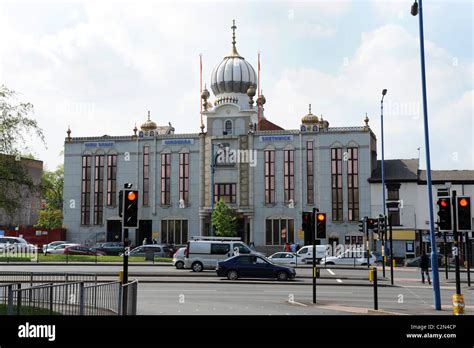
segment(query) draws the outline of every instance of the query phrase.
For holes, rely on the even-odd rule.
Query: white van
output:
[[[243,243],[240,238],[228,237],[196,237],[189,241],[185,253],[185,268],[190,268],[195,272],[199,272],[205,269],[216,269],[218,261],[221,261],[238,254],[249,254],[263,256],[263,255],[250,249],[250,247]]]
[[[302,262],[303,263],[312,263],[313,257],[313,245],[306,245],[299,249],[297,253],[296,253]],[[317,263],[319,263],[321,259],[326,258],[324,257],[328,256],[327,251],[328,245],[316,245],[316,259]]]

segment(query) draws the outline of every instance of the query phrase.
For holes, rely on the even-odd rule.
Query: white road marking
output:
[[[330,269],[326,269],[331,275],[335,275],[335,273]]]
[[[287,301],[291,304],[295,304],[300,306],[307,307],[307,305],[296,301]]]
[[[337,279],[335,280],[339,283],[342,283],[342,280],[341,279]]]

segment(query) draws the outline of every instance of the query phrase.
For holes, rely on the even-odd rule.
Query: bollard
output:
[[[465,305],[464,300],[464,295],[462,294],[453,294],[452,297],[453,314],[456,315],[462,315],[466,314],[464,312]]]
[[[393,268],[396,268],[396,262],[394,258],[392,261]]]
[[[377,276],[377,269],[375,266],[373,269],[369,271],[369,280],[373,282],[374,294],[374,310],[378,310],[378,301]]]
[[[121,284],[123,284],[123,272],[124,274],[123,270],[120,270],[119,273],[119,279]]]

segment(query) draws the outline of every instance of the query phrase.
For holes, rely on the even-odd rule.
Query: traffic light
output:
[[[382,215],[379,215],[378,222],[379,231],[382,232],[382,233],[386,231],[386,217]]]
[[[367,221],[367,229],[373,229],[375,225],[375,219],[371,218],[368,218]]]
[[[119,193],[119,211],[118,213],[119,217],[123,217],[123,190],[120,190]]]
[[[379,223],[379,218],[374,218],[376,219],[370,219],[373,220],[373,221],[371,225],[372,225],[372,231],[375,233],[379,233],[380,228]]]
[[[124,190],[124,196],[123,223],[123,227],[127,228],[128,227],[136,228],[138,223],[138,191],[134,190]]]
[[[305,233],[309,233],[312,237],[312,233],[314,233],[313,221],[312,212],[303,212],[302,215],[302,228]]]
[[[359,232],[366,233],[366,229],[368,221],[367,217],[365,217],[361,220],[359,220]]]
[[[438,227],[439,231],[452,231],[452,215],[451,198],[447,197],[442,197],[444,198],[439,198],[437,202],[438,208],[438,217],[439,215]]]
[[[462,196],[457,197],[457,215],[458,227],[458,231],[472,231],[471,205],[471,201],[470,197]]]
[[[316,235],[318,239],[326,239],[326,214],[324,213],[317,213],[315,218],[316,222],[316,227],[317,225],[316,231]]]

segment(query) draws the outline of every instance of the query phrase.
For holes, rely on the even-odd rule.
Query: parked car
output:
[[[180,248],[174,253],[172,262],[174,266],[178,269],[183,269],[185,266],[185,253],[186,247],[181,247],[183,248]]]
[[[290,252],[277,252],[268,257],[269,260],[275,264],[292,265],[296,266],[298,264],[302,264],[306,262],[303,262],[302,257]]]
[[[155,244],[149,244],[145,245],[139,246],[131,250],[129,256],[136,256],[145,257],[147,254],[147,252],[153,252],[154,257],[167,257],[168,253],[165,250],[165,245]],[[123,256],[123,252],[122,254],[119,256]]]
[[[67,246],[64,250],[64,254],[71,255],[93,255],[102,256],[107,255],[103,252],[95,249],[84,245],[73,245],[71,246]]]
[[[16,237],[2,236],[4,237],[0,237],[0,250],[1,252],[6,251],[24,251],[22,252],[31,251],[36,251],[38,248],[34,245],[27,242],[24,238]]]
[[[328,256],[325,258],[321,259],[320,263],[324,265],[367,265],[367,252],[365,251],[361,252],[361,251],[346,250],[345,252],[337,256]],[[372,265],[376,263],[376,257],[371,253],[369,259],[369,264]]]
[[[313,259],[313,255],[312,253],[313,249],[313,245],[306,245],[299,249],[297,253],[296,254],[301,258],[297,261],[301,260],[302,263],[312,263]],[[327,250],[328,246],[326,245],[316,245],[316,258],[317,264],[323,258],[328,255],[327,254]]]
[[[124,243],[122,242],[102,242],[104,243],[99,243],[94,246],[94,249],[103,252],[107,255],[120,255],[124,250]]]
[[[218,262],[216,272],[219,277],[226,277],[230,280],[235,280],[239,278],[273,278],[282,281],[295,278],[296,274],[295,270],[292,268],[275,264],[266,258],[261,256],[253,255],[237,255],[226,260]]]
[[[227,237],[205,237],[197,240],[190,240],[185,251],[185,267],[191,269],[195,272],[199,272],[205,269],[215,269],[218,261],[221,261],[238,254],[243,254],[265,256],[252,250],[238,238]]]
[[[76,246],[81,244],[75,243],[64,243],[55,246],[51,248],[48,248],[46,252],[45,251],[45,255],[52,254],[64,254],[65,248],[71,246]]]
[[[43,253],[46,254],[48,253],[48,250],[50,250],[59,245],[65,244],[71,242],[65,241],[55,241],[48,244],[44,244],[42,248]]]

